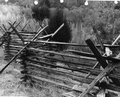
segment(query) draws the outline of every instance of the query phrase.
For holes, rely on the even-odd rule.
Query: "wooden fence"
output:
[[[49,41],[49,38],[51,38],[61,29],[64,24],[60,27],[52,34],[44,36],[40,35],[39,34],[46,29],[47,26],[43,28],[39,28],[38,31],[34,32],[27,32],[22,30],[22,31],[17,31],[16,27],[14,24],[8,23],[10,24],[10,28],[6,30],[4,26],[5,33],[9,36],[10,34],[10,40],[8,45],[8,41],[4,43],[5,60],[7,60],[8,64],[2,69],[0,73],[2,73],[14,60],[19,59],[19,61],[22,65],[23,70],[21,72],[23,75],[22,79],[27,83],[29,82],[30,84],[34,82],[37,83],[40,87],[47,88],[47,85],[50,84],[65,90],[66,91],[74,91],[79,94],[78,95],[79,97],[83,97],[88,94],[91,95],[94,90],[99,90],[99,83],[103,77],[107,76],[108,77],[114,82],[108,84],[107,84],[106,88],[109,92],[113,91],[120,92],[119,80],[120,80],[119,68],[119,64],[120,60],[118,57],[112,57],[102,56],[99,52],[98,48],[100,48],[100,45],[95,46],[91,40],[90,39],[86,40],[86,45],[80,45],[75,43],[71,43],[55,42]],[[89,53],[70,49],[62,51],[57,51],[55,46],[59,44],[60,45],[87,47],[91,49],[92,53]],[[114,48],[119,48],[119,45],[104,45],[104,47]],[[47,36],[48,40],[43,40],[41,39],[46,38]],[[103,70],[100,69],[100,66],[102,66]],[[99,65],[95,66],[96,62]],[[77,85],[78,87],[76,88],[73,87]],[[118,97],[116,94],[115,96],[111,96],[114,97]],[[118,82],[118,85],[115,83],[116,82]],[[5,39],[1,39],[2,41]],[[108,60],[108,62],[105,61]]]

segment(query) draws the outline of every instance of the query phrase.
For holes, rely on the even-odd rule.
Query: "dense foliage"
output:
[[[53,9],[53,7],[59,6],[60,8],[64,7],[63,9],[69,23],[70,23],[72,30],[72,42],[76,42],[82,44],[83,44],[85,39],[90,38],[91,38],[94,40],[96,40],[96,38],[93,32],[92,27],[95,25],[98,31],[101,36],[104,43],[108,43],[111,44],[115,39],[118,35],[120,31],[120,8],[119,10],[120,4],[115,5],[114,2],[110,2],[100,1],[102,2],[96,1],[90,1],[88,6],[82,5],[84,4],[84,0],[64,0],[66,1],[62,4],[60,4],[59,0],[39,0],[39,8],[38,7],[34,7],[33,9],[35,13],[34,15],[33,13],[33,17],[37,19],[35,20],[43,20],[43,18],[49,18],[52,11],[49,11]],[[35,0],[18,0],[19,4],[22,5],[31,5],[26,8],[27,11],[24,11],[24,13],[31,14],[30,10],[28,13],[28,8],[32,8],[30,7],[33,6],[33,1]],[[26,16],[30,16],[32,15],[28,15]],[[38,11],[39,10],[39,13]]]
[[[45,5],[44,5],[41,7],[35,6],[32,8],[33,14],[32,13],[33,18],[37,21],[43,21],[45,17],[46,18],[49,18],[50,14],[49,8]]]
[[[120,14],[119,7],[116,8],[116,5],[112,2],[90,2],[88,6],[85,6],[83,5],[79,7],[74,7],[74,8],[69,10],[65,9],[65,12],[67,16],[69,21],[73,24],[75,24],[76,25],[72,28],[74,29],[76,28],[78,32],[77,33],[74,38],[79,37],[82,39],[83,35],[84,35],[84,38],[83,39],[87,39],[85,38],[89,37],[93,38],[94,34],[92,28],[94,26],[96,26],[97,29],[102,38],[104,43],[108,43],[111,44],[118,35],[120,30],[119,27],[120,23],[119,19],[120,21]],[[81,40],[79,41],[83,41],[85,40]],[[119,5],[118,3],[117,7]]]
[[[71,29],[66,19],[66,18],[63,13],[63,10],[59,9],[56,9],[54,13],[55,14],[51,16],[48,23],[49,27],[48,25],[47,33],[49,34],[54,33],[64,22],[64,26],[51,38],[51,41],[64,42],[70,42],[71,38]],[[58,45],[58,49],[61,50],[63,50],[65,46]]]

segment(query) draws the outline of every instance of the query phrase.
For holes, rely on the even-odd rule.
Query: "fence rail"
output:
[[[84,97],[84,95],[88,94],[94,89],[98,90],[99,89],[95,87],[99,87],[98,83],[100,79],[106,76],[108,76],[112,79],[113,78],[119,82],[120,78],[120,74],[115,70],[120,68],[112,65],[119,65],[120,60],[119,58],[103,56],[98,54],[99,51],[97,51],[100,47],[100,45],[96,45],[95,47],[90,48],[91,44],[87,45],[82,45],[74,43],[70,43],[58,42],[49,41],[49,37],[53,36],[61,29],[64,24],[59,28],[56,30],[54,34],[47,35],[45,36],[39,35],[47,26],[43,28],[39,28],[38,31],[34,32],[21,31],[17,31],[16,26],[20,25],[19,24],[19,23],[14,27],[15,23],[11,24],[12,23],[9,23],[11,27],[5,32],[7,33],[11,33],[11,40],[9,45],[8,46],[7,42],[3,44],[4,48],[5,56],[5,60],[7,60],[8,64],[2,69],[0,73],[2,73],[12,62],[18,58],[19,60],[24,61],[24,64],[22,64],[23,71],[20,72],[24,75],[22,79],[23,79],[27,76],[28,80],[32,80],[38,83],[41,81],[53,84],[56,86],[59,86],[63,88],[67,88],[68,91],[74,91],[82,93],[83,94],[79,97]],[[57,45],[64,45],[76,47],[76,46],[81,47],[86,47],[92,49],[94,53],[88,53],[86,52],[69,49],[68,50],[60,51],[54,50],[56,46]],[[120,87],[118,86],[113,82],[113,84],[109,83],[106,88],[110,90],[116,91],[120,92]],[[106,47],[113,48],[119,48],[119,45],[110,45],[105,44],[102,46]],[[83,91],[84,86],[81,85],[81,83],[90,85],[86,92]],[[74,84],[83,87],[80,89],[73,89]],[[103,60],[108,60],[114,63],[111,65],[108,65],[112,63],[103,63]],[[96,62],[97,62],[101,63],[95,68],[93,68]],[[104,70],[100,70],[100,66],[104,66]],[[48,40],[44,41],[41,39],[46,38],[47,36]],[[110,66],[110,70],[108,68],[106,72],[106,66]],[[11,29],[13,30],[9,32],[10,28]],[[51,50],[52,46],[54,49]],[[86,76],[89,74],[88,78]],[[46,87],[48,86],[43,86],[44,87],[48,88]],[[24,56],[24,58],[22,57],[20,56]],[[109,71],[113,71],[111,72],[107,72]],[[95,49],[96,51],[94,52]]]

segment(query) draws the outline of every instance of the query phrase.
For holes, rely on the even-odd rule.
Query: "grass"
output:
[[[32,88],[30,87],[26,87],[23,85],[20,85],[19,81],[20,74],[19,72],[15,73],[17,72],[15,71],[20,71],[20,69],[16,70],[15,68],[18,68],[16,64],[12,64],[6,71],[8,71],[3,74],[2,76],[1,74],[1,79],[0,79],[1,81],[4,77],[5,80],[3,80],[4,82],[5,83],[1,82],[0,84],[2,88],[0,91],[2,92],[3,90],[3,94],[0,95],[7,96],[9,95],[14,96],[31,97],[62,97],[63,90],[51,85],[52,86],[47,86],[47,89],[42,87],[36,87]],[[21,11],[19,6],[13,5],[2,5],[1,3],[0,8],[3,10],[0,10],[0,22],[1,24],[5,24],[8,28],[8,23],[7,23],[8,21],[13,22],[16,20],[17,21],[19,21],[22,17],[22,23],[20,25],[22,28],[27,22],[28,20],[29,22],[29,23],[31,27],[31,30],[29,26],[27,26],[25,30],[30,31],[37,31],[37,30],[39,26],[37,25],[39,25],[35,20],[28,18],[26,18],[24,14],[21,14]],[[71,25],[72,29],[72,42],[80,44],[83,44],[85,39],[87,38],[88,33],[86,33],[88,30],[80,24],[75,25],[73,24]],[[81,49],[79,46],[77,49]],[[19,26],[19,30],[21,29]],[[5,65],[4,63],[3,67]],[[18,87],[19,85],[21,86],[19,87]]]
[[[20,10],[19,6],[13,5],[8,5],[0,4],[0,10],[1,8],[0,13],[0,23],[3,24],[7,24],[8,21],[12,22],[16,20],[17,22],[20,18]]]
[[[0,22],[1,26],[3,23],[8,29],[9,25],[8,22],[14,23],[12,22],[16,21],[19,22],[22,18],[22,21],[19,27],[17,27],[20,31],[22,27],[29,21],[29,22],[26,28],[25,29],[25,30],[30,31],[38,31],[36,30],[40,27],[38,27],[38,23],[36,23],[36,21],[30,18],[25,18],[28,16],[26,14],[22,14],[22,9],[21,11],[22,7],[21,9],[20,6],[12,4],[13,5],[1,4],[0,5],[0,10],[1,8],[0,13]]]
[[[5,97],[9,96],[16,97],[14,96],[27,97],[62,97],[63,90],[61,89],[59,89],[55,86],[51,85],[47,86],[47,88],[42,87],[38,87],[38,85],[35,85],[37,86],[32,88],[28,86],[24,86],[23,84],[20,84],[20,75],[21,77],[20,68],[20,64],[16,64],[12,63],[3,73],[4,74],[0,75],[0,96],[7,96]],[[22,21],[20,25],[22,27],[17,27],[18,30],[20,30],[27,22],[29,19],[29,23],[31,27],[31,30],[29,26],[27,26],[25,30],[30,31],[37,31],[38,27],[39,27],[35,20],[26,18],[24,14],[21,14],[21,10],[19,8],[21,7],[14,5],[6,5],[0,4],[0,9],[1,7],[0,14],[0,23],[5,25],[8,29],[9,26],[7,22],[9,21],[13,23],[16,19],[17,23],[22,17]],[[4,62],[0,64],[0,69],[1,69],[8,63],[4,61]],[[0,56],[1,60],[4,60],[1,58]],[[0,51],[1,53],[2,51],[2,50]]]

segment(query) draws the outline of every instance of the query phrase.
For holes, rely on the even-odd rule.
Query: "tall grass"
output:
[[[3,4],[0,4],[0,10],[1,8],[0,13],[0,24],[7,24],[8,21],[13,22],[16,20],[17,22],[19,20],[21,16],[20,15],[20,7],[15,5],[9,5],[5,4],[7,5]]]
[[[17,26],[18,30],[22,30],[21,29],[28,21],[28,24],[25,29],[25,30],[30,31],[38,31],[36,30],[40,27],[38,25],[40,24],[36,23],[36,21],[30,17],[31,12],[29,11],[31,10],[25,9],[20,7],[20,6],[13,4],[8,4],[10,5],[4,4],[0,4],[0,25],[4,24],[6,27],[9,27],[8,21],[9,22],[13,23],[15,21],[19,22],[21,20],[23,21],[21,22],[19,27],[18,28]],[[24,11],[26,10],[26,12]]]

